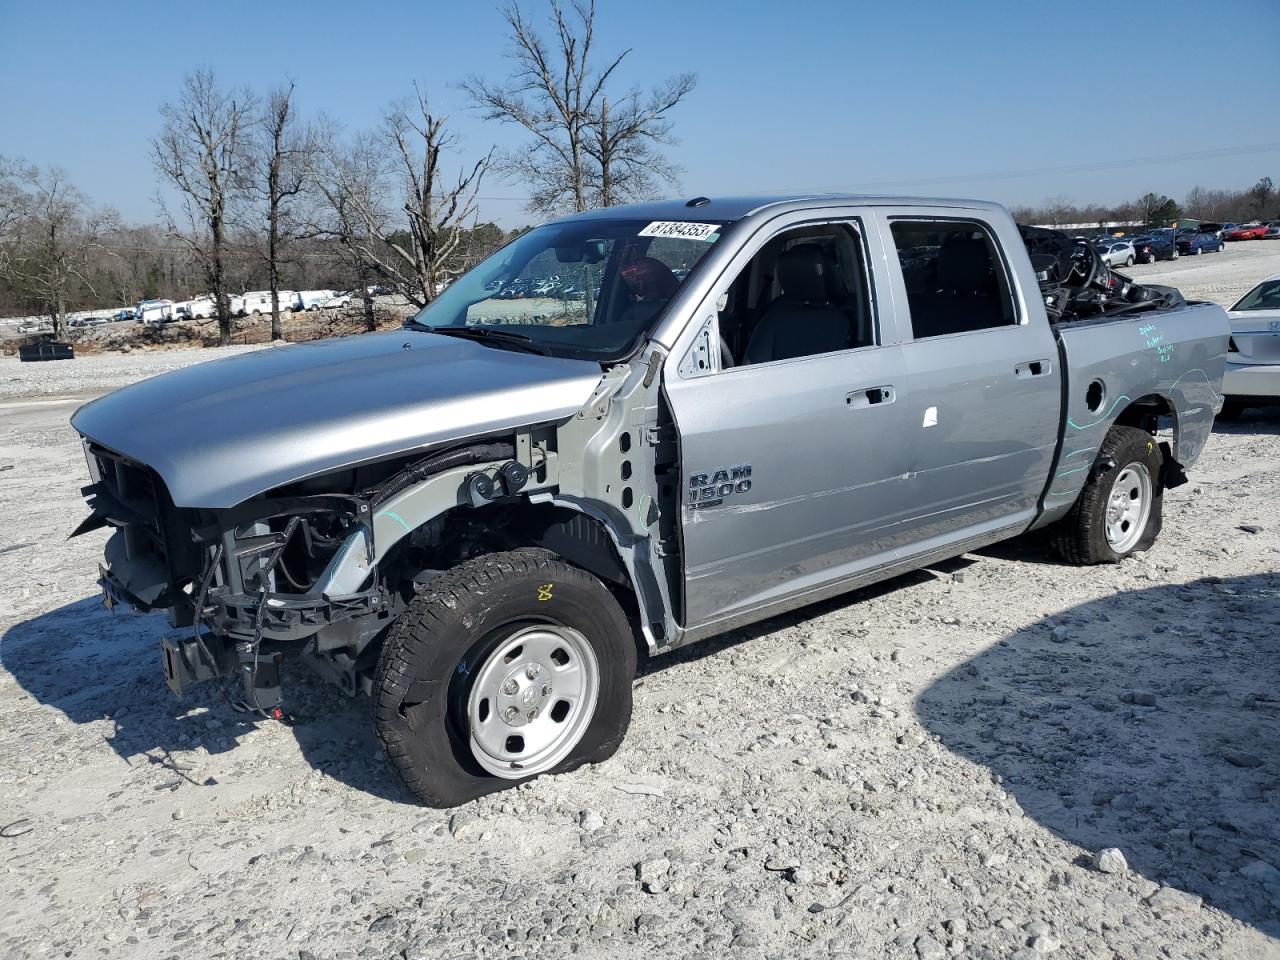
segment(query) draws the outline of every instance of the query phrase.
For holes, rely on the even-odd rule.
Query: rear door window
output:
[[[977,221],[892,219],[890,225],[907,293],[913,338],[917,340],[1018,324],[1018,314],[1003,259],[989,228]]]

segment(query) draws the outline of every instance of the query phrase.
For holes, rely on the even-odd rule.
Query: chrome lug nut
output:
[[[542,688],[541,693],[543,697],[547,697],[552,693],[552,688],[550,683],[545,683]]]
[[[503,713],[504,720],[508,723],[512,723],[518,716],[518,709],[513,706],[506,708]]]
[[[533,680],[539,675],[539,668],[537,664],[531,663],[527,667],[525,672],[528,679]]]
[[[504,684],[501,691],[506,695],[515,695],[518,691],[518,683],[513,679],[509,679]]]
[[[537,718],[539,712],[537,708],[533,708],[528,711],[527,716],[527,720],[532,721]]]

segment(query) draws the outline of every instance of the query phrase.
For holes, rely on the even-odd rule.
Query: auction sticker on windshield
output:
[[[672,221],[656,221],[650,223],[637,234],[641,237],[670,237],[696,240],[709,241],[713,239],[713,235],[722,228],[719,224]]]

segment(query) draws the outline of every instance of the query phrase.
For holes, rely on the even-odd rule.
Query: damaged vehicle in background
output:
[[[1034,529],[1046,529],[1070,563],[1110,563],[1151,546],[1160,532],[1163,490],[1183,482],[1212,429],[1227,350],[1225,312],[1112,272],[1093,247],[1054,231],[1016,226],[1002,207],[982,202],[863,197],[667,201],[582,214],[529,230],[468,272],[399,331],[275,348],[194,366],[131,386],[82,407],[72,418],[88,453],[90,515],[76,533],[111,527],[100,578],[108,603],[167,612],[176,631],[162,639],[163,668],[173,690],[215,678],[234,678],[250,708],[280,717],[288,663],[303,663],[353,695],[371,695],[376,735],[393,769],[421,801],[441,807],[612,755],[628,728],[637,655],[654,655]],[[552,273],[587,295],[537,322],[521,316],[502,295]]]

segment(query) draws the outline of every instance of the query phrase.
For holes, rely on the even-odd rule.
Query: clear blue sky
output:
[[[976,196],[1019,205],[1062,194],[1076,201],[1117,202],[1152,189],[1181,198],[1190,186],[1246,187],[1263,174],[1280,179],[1280,0],[972,0],[897,0],[872,4],[845,0],[599,0],[599,49],[604,53],[633,47],[622,80],[644,86],[684,69],[697,72],[700,86],[674,117],[679,144],[668,152],[683,169],[678,195],[824,189]],[[466,154],[520,142],[514,130],[480,122],[454,84],[471,73],[499,79],[508,73],[503,25],[495,3],[382,0],[377,3],[220,0],[216,3],[0,0],[0,153],[64,167],[84,192],[133,221],[153,220],[156,183],[148,151],[161,103],[177,94],[184,71],[210,65],[224,83],[263,89],[293,78],[303,112],[324,111],[351,128],[373,126],[390,100],[408,94],[415,79],[456,119]],[[482,214],[508,226],[524,221],[519,183],[486,182]],[[1270,149],[1164,163],[1120,162],[1263,145]],[[542,0],[524,0],[526,10],[541,10]]]

